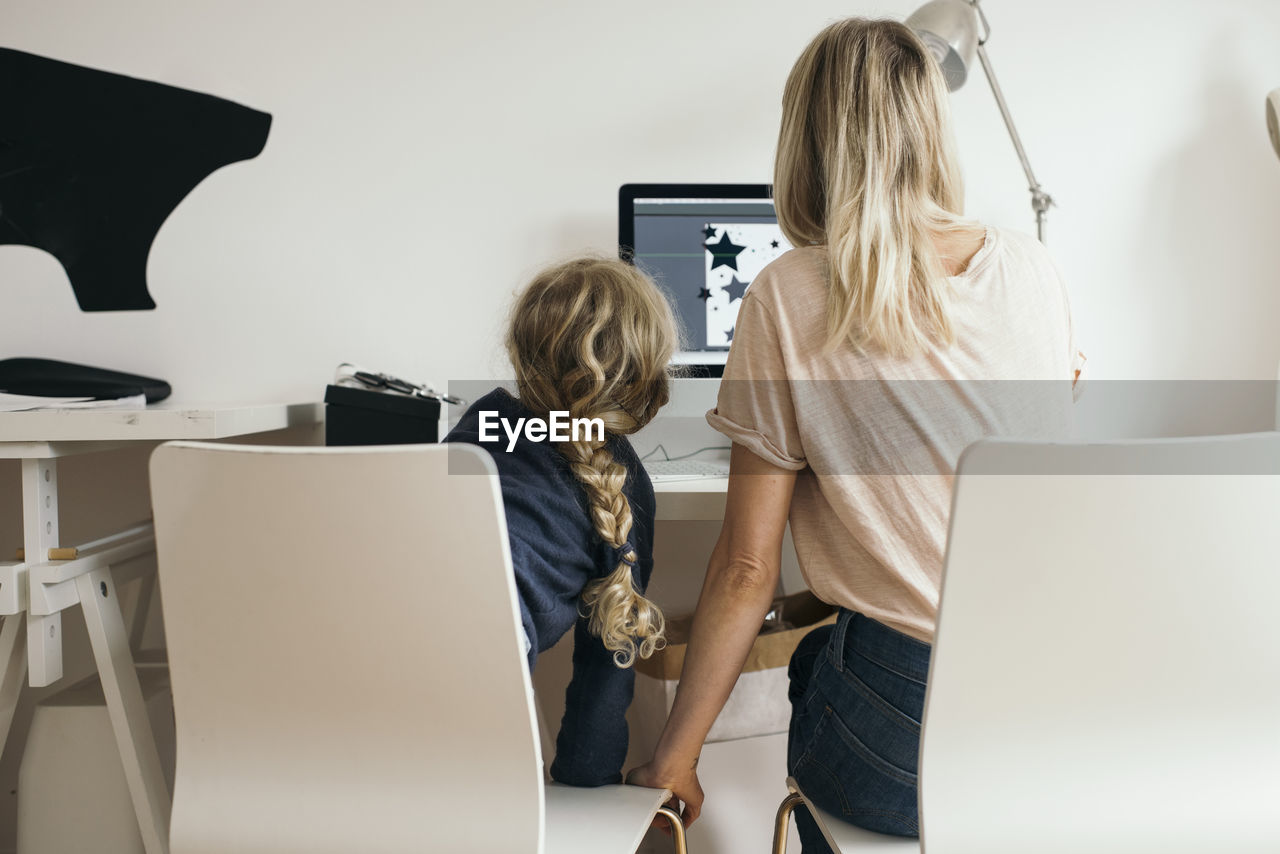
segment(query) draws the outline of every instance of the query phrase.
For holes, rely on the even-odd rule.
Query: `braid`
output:
[[[568,459],[574,475],[584,487],[588,496],[589,510],[595,530],[608,545],[618,549],[625,544],[632,525],[632,516],[629,502],[622,491],[627,475],[627,469],[615,461],[602,442],[579,441],[562,443],[561,450]]]
[[[610,575],[593,581],[583,590],[582,601],[590,609],[588,630],[600,637],[606,648],[614,652],[615,661],[619,667],[629,667],[638,655],[644,659],[665,645],[664,622],[660,609],[635,590],[631,565],[639,559],[633,548],[629,549]],[[615,460],[602,441],[582,441],[561,443],[560,449],[569,462],[574,476],[586,489],[590,516],[597,534],[612,550],[627,546],[633,520],[629,501],[623,492],[628,470]]]

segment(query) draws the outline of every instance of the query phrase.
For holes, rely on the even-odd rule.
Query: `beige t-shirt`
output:
[[[812,591],[824,601],[855,610],[917,639],[933,641],[953,479],[960,453],[970,443],[987,436],[1063,438],[1072,432],[1073,377],[1084,361],[1075,348],[1066,287],[1043,246],[1027,235],[990,228],[964,274],[952,278],[955,345],[935,346],[912,358],[894,358],[873,349],[861,353],[847,345],[825,354],[827,279],[824,247],[791,250],[760,271],[743,298],[716,407],[706,417],[714,428],[776,466],[799,471],[789,521],[801,570]]]

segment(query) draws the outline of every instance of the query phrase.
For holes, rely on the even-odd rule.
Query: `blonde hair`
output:
[[[638,557],[628,540],[634,518],[624,490],[628,469],[616,461],[606,446],[607,436],[631,434],[649,422],[669,398],[667,366],[677,346],[677,332],[671,308],[654,283],[633,266],[614,259],[584,257],[554,266],[538,274],[516,300],[505,346],[516,373],[518,398],[532,411],[544,415],[553,410],[568,411],[571,418],[600,418],[605,425],[605,436],[558,443],[575,477],[585,489],[594,530],[612,550],[627,548],[609,576],[592,581],[582,592],[582,601],[589,609],[589,628],[614,655],[616,665],[628,668],[638,655],[645,659],[664,644],[664,620],[659,608],[635,590],[632,569]]]
[[[847,341],[860,348],[873,343],[896,357],[916,354],[931,340],[953,343],[948,282],[933,239],[971,227],[962,219],[963,189],[951,138],[946,85],[942,73],[924,45],[908,27],[895,21],[852,18],[833,23],[815,37],[796,62],[786,82],[774,178],[775,205],[782,232],[794,246],[825,244],[829,258],[828,349]]]

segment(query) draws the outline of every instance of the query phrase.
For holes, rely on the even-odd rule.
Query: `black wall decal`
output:
[[[68,275],[80,308],[86,311],[155,309],[147,288],[146,267],[150,247],[161,224],[194,187],[219,167],[258,156],[266,142],[272,116],[213,96],[66,63],[0,47],[0,244],[21,244],[43,249],[56,257]]]

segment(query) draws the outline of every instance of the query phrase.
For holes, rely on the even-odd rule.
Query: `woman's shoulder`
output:
[[[988,266],[991,277],[985,277],[989,287],[999,287],[1008,291],[1011,299],[1026,301],[1038,305],[1047,300],[1056,303],[1063,299],[1066,285],[1061,270],[1051,253],[1039,239],[1027,233],[1013,229],[992,227],[996,245],[995,259]]]
[[[789,250],[764,267],[748,287],[739,314],[740,331],[748,340],[764,319],[777,326],[795,331],[822,327],[829,288],[828,257],[825,246],[808,246]]]
[[[1002,227],[987,226],[997,254],[1013,258],[1039,266],[1043,265],[1048,271],[1053,269],[1052,257],[1043,243],[1033,235],[1020,230]]]
[[[766,300],[774,300],[782,293],[794,294],[797,289],[812,287],[825,289],[827,274],[827,254],[825,246],[808,246],[790,249],[768,264],[760,271],[747,289],[747,293]]]

